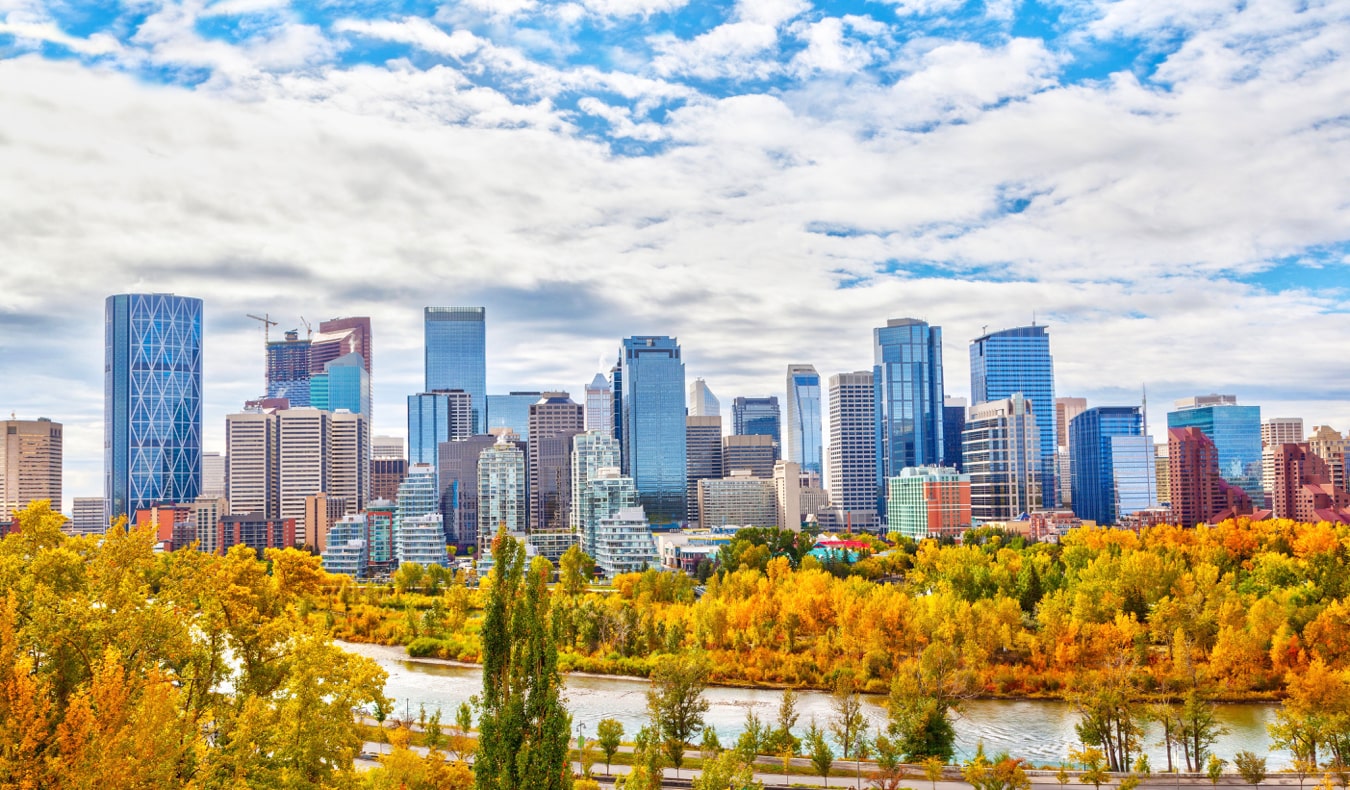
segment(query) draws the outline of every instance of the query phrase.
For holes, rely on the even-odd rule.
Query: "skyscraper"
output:
[[[944,465],[960,472],[963,468],[962,457],[962,435],[964,431],[966,414],[968,403],[965,398],[948,396],[944,398],[943,415],[943,451]]]
[[[63,506],[62,498],[63,426],[46,418],[36,420],[0,420],[0,524],[9,523],[14,512],[37,500],[48,500],[53,511],[60,512]]]
[[[698,481],[711,478],[715,479],[724,476],[721,416],[694,416],[686,417],[686,438],[687,478],[686,493],[690,522],[705,526],[701,520],[698,499]]]
[[[768,397],[738,397],[734,399],[732,411],[733,423],[733,435],[766,435],[772,438],[776,448],[781,452],[781,418],[778,398],[774,396]]]
[[[1252,512],[1251,501],[1245,490],[1226,481],[1221,475],[1218,449],[1215,442],[1198,426],[1169,428],[1169,486],[1173,520],[1181,526],[1189,528],[1201,523],[1221,520],[1227,516]]]
[[[970,477],[972,517],[980,521],[1008,521],[1041,508],[1042,500],[1039,429],[1036,423],[1033,404],[1020,393],[1015,393],[1012,397],[974,405],[968,411],[963,441],[964,473]]]
[[[123,294],[108,297],[105,304],[105,492],[110,518],[131,513],[158,503],[186,503],[197,499],[201,483],[202,391],[202,300],[168,294]]]
[[[283,341],[269,341],[266,345],[266,392],[268,398],[286,398],[292,407],[310,406],[310,359],[311,339],[299,339],[297,329],[285,332]]]
[[[276,411],[278,446],[278,497],[279,517],[302,523],[305,516],[305,500],[308,495],[329,491],[331,467],[332,415],[315,407]]]
[[[1261,422],[1262,464],[1262,487],[1266,496],[1270,497],[1274,491],[1276,459],[1283,444],[1298,444],[1304,442],[1303,418],[1271,418]]]
[[[634,480],[647,516],[656,524],[684,522],[686,513],[685,371],[677,339],[665,336],[634,336],[623,340],[620,359],[622,388],[622,439],[624,472]]]
[[[474,414],[472,434],[487,434],[487,413],[485,329],[485,309],[481,307],[426,307],[424,313],[425,335],[425,391],[446,390],[462,390],[469,393]]]
[[[508,429],[522,440],[530,440],[529,421],[530,408],[544,395],[542,391],[512,391],[506,394],[487,394],[487,427],[483,433],[495,433],[501,429]]]
[[[689,387],[688,410],[688,416],[720,416],[721,412],[720,401],[707,385],[702,377],[696,379]]]
[[[203,452],[202,456],[203,460],[202,486],[200,496],[212,498],[223,498],[225,494],[225,479],[226,459],[220,452]]]
[[[330,424],[331,436],[328,461],[330,466],[328,488],[324,491],[331,499],[342,499],[342,515],[362,513],[371,497],[371,453],[369,445],[369,426],[363,414],[343,411],[332,414]]]
[[[527,527],[526,461],[524,452],[511,440],[515,437],[508,433],[501,436],[495,444],[482,451],[478,459],[478,498],[480,551],[487,547],[499,529],[503,527],[510,533],[524,533]]]
[[[861,530],[875,529],[878,525],[877,501],[876,403],[872,370],[832,375],[829,381],[830,425],[829,474],[831,502],[838,511],[843,526]]]
[[[813,366],[808,364],[790,364],[787,369],[786,410],[786,425],[783,458],[800,465],[801,471],[823,475],[821,392],[819,375]]]
[[[1335,523],[1350,523],[1350,493],[1333,484],[1331,468],[1327,462],[1309,448],[1308,443],[1285,443],[1279,445],[1275,454],[1273,496],[1273,515],[1277,518],[1286,518],[1311,523],[1325,521]]]
[[[970,346],[972,402],[976,404],[1008,398],[1019,393],[1031,403],[1031,411],[1035,416],[1039,437],[1040,480],[1043,504],[1048,508],[1056,506],[1058,489],[1056,484],[1057,450],[1056,409],[1053,362],[1050,352],[1048,328],[1040,324],[989,333],[975,339]]]
[[[875,412],[877,453],[875,491],[878,511],[884,513],[886,498],[886,480],[908,467],[942,464],[943,459],[944,395],[941,330],[917,318],[888,319],[887,326],[874,329],[874,384],[877,403]]]
[[[734,435],[722,437],[723,476],[729,476],[736,471],[747,471],[755,477],[762,479],[771,479],[776,456],[775,449],[771,437],[764,435]]]
[[[1103,525],[1115,525],[1123,517],[1157,505],[1156,469],[1152,439],[1143,435],[1143,417],[1140,407],[1093,407],[1074,417],[1069,426],[1069,445],[1073,466],[1071,476],[1073,482],[1072,503],[1075,516]]]
[[[1055,397],[1056,450],[1056,477],[1055,482],[1058,487],[1058,502],[1061,507],[1071,507],[1073,501],[1072,484],[1072,454],[1070,445],[1069,426],[1072,420],[1087,409],[1085,398],[1075,397]]]
[[[312,374],[310,380],[310,406],[333,412],[342,410],[362,414],[369,422],[372,404],[370,375],[366,369],[364,359],[357,353],[353,352],[326,362],[322,372]],[[291,408],[300,406],[292,401]]]
[[[584,407],[572,401],[568,392],[545,392],[529,409],[529,524],[531,531],[566,530],[569,526],[571,492],[571,454],[573,437],[581,433],[584,426]]]
[[[259,412],[226,415],[226,445],[227,449],[226,492],[230,513],[236,515],[259,514],[264,518],[276,518],[279,514],[279,450],[277,432],[277,421],[274,415]]]
[[[466,438],[473,434],[474,407],[471,395],[463,390],[441,390],[409,395],[407,399],[409,450],[409,464],[428,464],[437,466],[439,443]]]
[[[456,545],[462,553],[479,546],[478,519],[478,462],[483,451],[495,445],[495,438],[489,435],[475,435],[464,439],[441,443],[438,450],[441,511],[447,542]]]
[[[322,373],[327,363],[351,353],[359,354],[363,361],[364,370],[370,375],[373,371],[373,341],[370,317],[345,317],[331,319],[320,323],[319,332],[311,337],[310,359],[311,373]]]
[[[1168,413],[1168,428],[1196,427],[1211,439],[1218,454],[1219,473],[1228,483],[1241,487],[1256,504],[1264,501],[1264,494],[1261,481],[1261,429],[1260,406],[1239,406],[1236,396],[1211,394],[1178,400],[1175,404],[1176,410]]]
[[[612,435],[614,423],[614,407],[613,388],[603,374],[597,373],[591,382],[585,387],[585,422],[584,426],[586,431],[602,431]]]

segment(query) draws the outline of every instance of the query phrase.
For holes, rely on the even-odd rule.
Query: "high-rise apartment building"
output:
[[[430,464],[413,464],[399,491],[395,521],[395,531],[402,521],[432,514],[440,515],[440,500],[436,470]]]
[[[777,452],[781,452],[781,418],[778,398],[774,396],[768,397],[738,397],[734,399],[732,408],[733,426],[733,435],[763,435],[772,437]]]
[[[585,545],[584,533],[588,523],[588,515],[586,498],[590,482],[600,476],[600,469],[615,469],[614,477],[618,477],[622,462],[619,442],[611,435],[599,430],[591,430],[573,437],[572,470],[572,489],[574,493],[570,522],[573,532],[583,536],[583,549]],[[635,506],[637,501],[635,497],[632,502],[622,506]]]
[[[60,512],[62,508],[63,426],[44,417],[36,420],[0,420],[0,524],[10,523],[15,512],[38,500],[48,500],[53,511]]]
[[[473,434],[475,406],[469,393],[463,390],[438,390],[407,396],[407,426],[409,441],[409,454],[408,459],[411,464],[438,464],[438,446],[444,442],[464,439]]]
[[[478,459],[478,498],[480,551],[487,547],[501,527],[512,533],[523,533],[527,530],[526,454],[514,443],[512,434],[503,434],[494,445],[482,451]]]
[[[1298,444],[1304,442],[1304,427],[1302,418],[1271,418],[1261,422],[1261,434],[1262,456],[1261,460],[1262,478],[1262,488],[1267,498],[1271,496],[1274,490],[1276,458],[1280,451],[1280,446],[1284,444]]]
[[[1321,458],[1328,463],[1334,485],[1343,490],[1348,489],[1345,474],[1345,459],[1347,444],[1345,437],[1338,431],[1328,426],[1315,426],[1308,439],[1309,448]]]
[[[1234,395],[1206,395],[1175,401],[1176,410],[1168,412],[1168,428],[1195,427],[1209,437],[1218,452],[1219,471],[1224,480],[1243,489],[1254,503],[1263,501],[1264,495],[1261,480],[1261,452],[1260,407],[1239,405]]]
[[[787,369],[786,386],[786,422],[784,434],[784,459],[799,464],[803,472],[812,472],[823,476],[823,455],[821,397],[821,383],[819,374],[811,364],[790,364]]]
[[[219,552],[219,526],[221,518],[229,514],[226,500],[222,497],[212,497],[203,495],[193,502],[190,507],[190,521],[194,530],[199,552],[215,554]]]
[[[879,526],[877,508],[876,401],[874,389],[874,375],[871,370],[832,375],[829,380],[830,434],[829,457],[829,486],[832,503],[839,512],[841,525],[852,530],[873,530]]]
[[[1103,525],[1116,525],[1120,518],[1157,505],[1155,464],[1152,438],[1143,435],[1143,416],[1140,407],[1093,407],[1075,416],[1069,426],[1070,455],[1073,460],[1072,478],[1073,482],[1072,503],[1075,516]]]
[[[624,470],[634,481],[647,516],[656,524],[680,523],[687,519],[686,489],[687,477],[685,434],[685,371],[677,339],[665,336],[634,336],[624,340],[620,353],[622,396],[622,439]]]
[[[529,525],[532,532],[568,530],[569,526],[572,493],[571,484],[572,470],[571,455],[573,440],[584,429],[584,407],[572,401],[568,392],[545,392],[529,409],[528,473],[529,477]]]
[[[704,416],[687,416],[686,421],[686,450],[687,476],[686,494],[688,505],[688,519],[691,524],[702,524],[699,511],[698,482],[704,479],[719,478],[724,475],[723,459],[722,420],[719,415]]]
[[[1169,487],[1173,520],[1182,527],[1193,527],[1198,524],[1219,521],[1230,516],[1252,512],[1251,501],[1245,490],[1226,481],[1221,474],[1218,449],[1215,442],[1200,427],[1169,428]]]
[[[1046,507],[1055,507],[1059,489],[1056,483],[1058,434],[1053,362],[1047,326],[1033,325],[988,333],[971,342],[970,353],[972,403],[976,404],[1009,398],[1019,393],[1030,402],[1038,430],[1041,498]]]
[[[599,550],[598,539],[599,525],[606,519],[613,518],[621,509],[634,508],[640,510],[637,490],[631,478],[622,475],[618,467],[600,467],[588,478],[584,492],[577,500],[579,527],[577,532],[582,550],[594,558]]]
[[[777,523],[780,528],[800,531],[803,522],[802,497],[802,477],[799,466],[795,463],[780,460],[775,463],[772,475],[777,509]]]
[[[104,489],[110,517],[134,513],[157,503],[191,502],[199,495],[201,486],[202,390],[202,300],[168,294],[123,294],[108,297],[105,304],[105,392]]]
[[[888,532],[897,533],[918,540],[930,537],[956,537],[971,526],[971,478],[950,467],[926,466],[906,468],[888,480],[888,497],[887,518]]]
[[[689,386],[688,409],[688,416],[708,417],[721,415],[720,401],[707,385],[703,378],[698,378]]]
[[[1279,445],[1275,453],[1273,495],[1273,515],[1277,518],[1285,518],[1312,523],[1324,521],[1335,523],[1350,524],[1350,493],[1334,485],[1330,467],[1327,462],[1311,450],[1307,443],[1285,443]]]
[[[597,373],[591,382],[585,387],[585,422],[584,427],[587,432],[598,431],[613,434],[614,426],[614,398],[613,387],[603,374]]]
[[[963,441],[964,473],[970,476],[972,518],[980,522],[1013,520],[1042,508],[1042,491],[1039,431],[1032,402],[1020,393],[1015,393],[1012,397],[973,405],[968,411]]]
[[[487,434],[487,415],[485,324],[485,309],[481,307],[426,307],[424,313],[425,343],[425,391],[446,390],[461,390],[470,394],[473,413],[472,434]]]
[[[885,514],[887,478],[898,475],[903,468],[943,463],[944,393],[941,330],[917,318],[888,319],[887,325],[874,330],[874,377],[877,462],[874,490],[878,513]]]
[[[736,471],[748,471],[752,476],[762,479],[770,479],[776,458],[776,450],[771,437],[764,435],[734,435],[722,437],[723,476],[729,476]]]

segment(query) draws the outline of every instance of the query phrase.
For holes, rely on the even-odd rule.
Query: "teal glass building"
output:
[[[202,299],[165,294],[123,294],[108,297],[105,302],[105,427],[104,486],[108,517],[131,515],[154,504],[190,503],[200,494],[202,453]]]
[[[473,413],[473,434],[487,433],[486,362],[485,337],[485,307],[426,307],[424,311],[425,346],[425,392],[440,390],[462,390],[470,394]]]
[[[972,341],[970,348],[971,392],[973,404],[999,400],[1021,393],[1031,403],[1038,429],[1041,466],[1040,475],[1044,508],[1051,509],[1058,505],[1055,390],[1053,360],[1050,351],[1048,326],[1033,325],[988,333]]]
[[[634,336],[624,340],[620,352],[622,395],[621,440],[624,472],[634,480],[642,506],[652,524],[684,523],[687,517],[685,369],[677,339],[666,336]]]

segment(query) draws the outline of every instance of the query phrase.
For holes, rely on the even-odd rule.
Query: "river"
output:
[[[955,721],[959,760],[971,756],[980,742],[990,756],[1004,750],[1040,764],[1058,764],[1078,742],[1073,728],[1078,718],[1069,705],[1059,701],[1031,700],[969,700],[962,715]],[[416,715],[420,706],[442,709],[444,722],[452,721],[455,707],[481,691],[481,669],[408,659],[403,648],[340,642],[349,651],[375,659],[389,674],[385,693],[395,700],[396,716]],[[636,678],[565,675],[567,705],[572,714],[574,731],[584,725],[586,735],[593,738],[598,721],[609,716],[622,722],[628,740],[645,721],[645,694],[648,684]],[[1271,770],[1289,766],[1290,754],[1272,750],[1265,726],[1273,720],[1278,706],[1270,704],[1220,704],[1217,717],[1229,731],[1217,743],[1215,753],[1231,762],[1235,752],[1245,750],[1268,755]],[[747,710],[753,710],[766,724],[776,720],[781,691],[710,686],[704,695],[711,705],[705,722],[715,728],[723,745],[733,744],[743,729]],[[801,736],[813,715],[823,730],[831,713],[829,694],[805,690],[799,692],[799,720],[794,732]],[[1167,766],[1159,729],[1152,728],[1145,738],[1154,772]],[[873,729],[885,723],[884,697],[865,695],[863,708]]]

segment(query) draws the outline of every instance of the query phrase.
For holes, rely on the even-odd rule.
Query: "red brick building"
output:
[[[1274,480],[1272,490],[1272,506],[1275,517],[1307,522],[1328,521],[1350,523],[1350,494],[1335,486],[1331,466],[1309,448],[1307,443],[1285,443],[1276,448],[1274,455]]]

